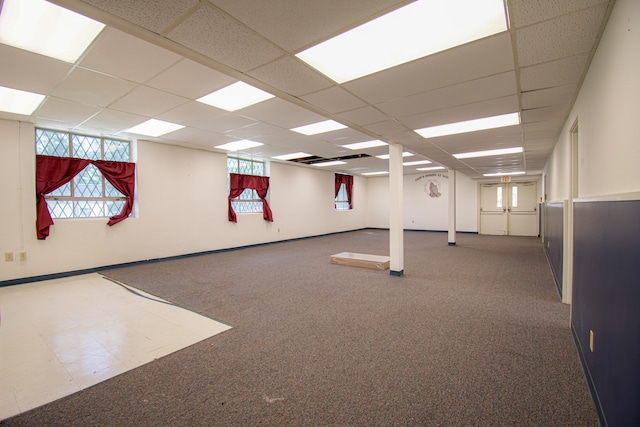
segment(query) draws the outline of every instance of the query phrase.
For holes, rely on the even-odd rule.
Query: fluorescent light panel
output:
[[[45,95],[9,88],[3,87],[0,86],[0,111],[25,115],[31,115],[38,107],[45,97]]]
[[[490,129],[516,125],[520,124],[520,113],[516,112],[495,116],[459,122],[430,127],[415,130],[415,132],[425,138],[431,138]]]
[[[434,167],[416,168],[416,170],[421,171],[425,171],[442,170],[446,168],[443,166],[436,166]]]
[[[495,173],[483,174],[483,176],[487,177],[502,176],[521,175],[523,175],[527,172],[523,171],[519,171],[517,172],[513,172]]]
[[[382,154],[384,155],[380,155],[376,156],[377,158],[382,159],[389,159],[391,155],[387,154]],[[409,157],[414,156],[414,154],[409,152],[403,152],[402,155],[402,157]]]
[[[291,153],[277,156],[273,156],[272,158],[280,160],[288,160],[301,158],[313,156],[311,154],[303,152],[297,152],[295,153]]]
[[[372,172],[362,173],[362,175],[370,176],[379,175],[389,174],[389,172],[387,171],[378,171],[376,172]]]
[[[9,45],[70,63],[74,63],[82,54],[102,30],[105,25],[86,17],[42,0],[4,0],[0,17],[0,42]]]
[[[356,143],[349,144],[345,145],[342,145],[342,147],[347,148],[353,150],[363,149],[376,147],[388,145],[387,143],[379,140],[370,140],[372,141],[367,141]]]
[[[428,164],[432,163],[431,161],[427,160],[421,160],[419,161],[405,162],[404,161],[403,166],[412,166],[424,164]]]
[[[214,147],[216,148],[223,149],[229,151],[235,151],[257,147],[264,144],[259,142],[243,139],[245,140],[240,140],[231,142]]]
[[[312,164],[313,166],[322,167],[332,166],[346,164],[348,163],[344,161],[327,161],[329,162],[314,163]]]
[[[168,122],[155,119],[150,119],[124,131],[125,132],[133,133],[153,137],[158,137],[165,134],[184,128],[185,126]]]
[[[523,147],[512,147],[514,148],[499,149],[482,151],[472,152],[465,153],[453,154],[454,157],[458,159],[470,158],[492,156],[499,155],[520,153],[523,152]]]
[[[230,85],[197,99],[197,101],[228,111],[235,111],[258,103],[274,97],[275,96],[243,82],[239,81]]]
[[[507,30],[507,24],[503,0],[419,0],[366,23],[310,48],[296,55],[300,59],[337,82],[342,83],[420,58]]]
[[[292,131],[300,133],[308,136],[327,132],[342,129],[347,128],[347,126],[333,120],[327,120],[289,129]]]

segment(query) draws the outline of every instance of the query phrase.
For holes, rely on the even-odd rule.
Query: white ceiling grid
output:
[[[41,107],[28,117],[0,112],[0,117],[30,121],[40,126],[136,138],[122,131],[151,117],[187,126],[183,129],[147,140],[215,151],[215,145],[246,138],[266,144],[244,151],[243,155],[268,157],[301,151],[328,158],[364,153],[372,157],[354,159],[328,170],[357,173],[387,170],[387,162],[373,156],[387,152],[386,146],[352,151],[341,145],[375,139],[402,145],[415,155],[412,160],[428,159],[477,179],[484,173],[524,170],[531,175],[539,174],[552,150],[576,96],[614,2],[609,0],[509,0],[510,30],[339,85],[296,58],[295,53],[410,2],[393,0],[241,0],[50,0],[108,25],[77,64],[68,64],[0,44],[0,85],[48,95]],[[231,113],[197,102],[197,98],[241,79],[277,97]],[[413,129],[513,112],[522,112],[522,125],[424,140]],[[298,135],[289,128],[329,118],[339,121],[350,128],[313,136]],[[524,145],[522,154],[456,160],[451,154]],[[416,173],[416,167],[405,167],[405,173]]]

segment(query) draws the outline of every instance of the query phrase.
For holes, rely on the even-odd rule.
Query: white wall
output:
[[[403,215],[403,225],[405,229],[440,231],[448,230],[449,171],[442,172],[432,172],[413,175],[405,175],[403,183],[404,198]],[[458,231],[469,232],[478,232],[478,184],[463,174],[457,173],[456,201],[457,209],[456,223]],[[366,223],[368,227],[381,228],[389,228],[389,192],[388,177],[368,178],[367,211]],[[440,196],[430,192],[431,185],[436,188]]]
[[[570,198],[570,186],[571,148],[570,131],[577,119],[579,129],[578,136],[578,194],[581,198],[603,196],[640,191],[640,114],[640,6],[640,2],[636,0],[617,0],[577,99],[551,157],[544,170],[547,177],[548,200],[557,201]]]
[[[332,172],[278,163],[271,163],[269,201],[274,217],[274,223],[265,222],[261,215],[238,214],[238,223],[230,223],[227,219],[227,196],[226,155],[181,147],[141,141],[137,145],[137,217],[127,219],[109,228],[104,218],[55,220],[47,240],[37,241],[35,230],[35,153],[34,128],[30,124],[0,120],[0,188],[3,198],[0,208],[0,281],[85,269],[123,263],[316,235],[365,227],[367,182],[366,178],[356,177],[354,184],[354,210],[345,212],[334,210],[334,176]],[[14,252],[14,262],[4,262],[4,252]],[[18,253],[27,251],[27,261],[20,261]]]

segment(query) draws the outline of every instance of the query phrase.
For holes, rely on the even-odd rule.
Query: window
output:
[[[106,179],[95,165],[90,164],[81,171],[68,183],[46,195],[45,199],[52,218],[70,218],[111,217],[117,215],[122,211],[127,198]],[[40,129],[36,129],[36,154],[59,157],[68,157],[81,159],[129,162],[131,157],[131,151],[130,142],[107,138],[76,134],[68,132]]]
[[[517,186],[513,186],[512,189],[512,204],[511,202],[512,207],[518,207],[518,188]]]
[[[265,176],[265,162],[252,160],[230,157],[227,158],[228,176],[228,192],[230,188],[229,174],[234,173],[246,175]],[[240,195],[232,200],[232,204],[233,210],[237,213],[263,213],[263,204],[262,200],[255,189],[246,188]]]
[[[498,186],[497,189],[497,194],[496,198],[497,202],[497,208],[501,208],[503,207],[502,194],[502,186]]]
[[[352,209],[353,177],[354,176],[336,173],[334,176],[335,202],[335,210],[348,210]]]
[[[348,197],[347,198],[346,185],[342,182],[339,189],[338,194],[335,199],[335,209],[338,210],[348,210],[350,209]]]

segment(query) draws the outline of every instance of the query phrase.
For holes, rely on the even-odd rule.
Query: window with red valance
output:
[[[262,208],[263,218],[268,221],[272,222],[273,220],[272,212],[266,199],[269,187],[269,177],[239,174],[235,173],[231,173],[229,176],[230,180],[230,190],[228,198],[228,220],[232,222],[237,222],[237,217],[232,205],[232,199],[233,199],[241,195],[245,189],[250,189],[255,190],[262,202]]]
[[[353,182],[353,176],[335,173],[335,206],[336,210],[349,210],[353,208],[352,202]]]
[[[60,131],[35,128],[36,154],[36,192],[37,214],[36,222],[38,239],[44,240],[49,234],[49,229],[55,218],[77,218],[104,217],[109,218],[108,225],[113,225],[129,217],[133,209],[135,185],[135,163],[131,163],[131,142],[111,138],[77,134],[66,131]]]

